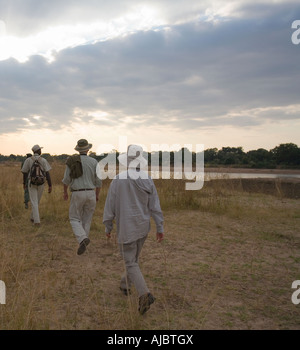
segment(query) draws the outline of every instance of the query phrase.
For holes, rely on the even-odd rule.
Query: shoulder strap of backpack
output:
[[[39,160],[41,157],[40,155],[38,158],[33,157],[35,156],[34,155],[31,157],[33,161],[32,167],[33,166],[35,162],[39,162],[38,163],[40,166],[43,172],[45,171],[43,166]]]

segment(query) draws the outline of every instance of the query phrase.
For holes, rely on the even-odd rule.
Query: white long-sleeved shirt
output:
[[[113,230],[113,220],[116,220],[117,233],[118,243],[127,244],[144,237],[150,232],[150,216],[154,219],[156,226],[157,232],[164,233],[163,224],[164,221],[159,199],[155,185],[153,181],[147,174],[136,179],[131,178],[127,171],[127,178],[122,178],[124,173],[117,175],[111,182],[105,204],[103,218],[103,222],[106,228],[104,232],[109,233]]]

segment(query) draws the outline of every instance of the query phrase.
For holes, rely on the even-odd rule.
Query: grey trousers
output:
[[[29,182],[28,189],[29,195],[32,208],[31,214],[31,218],[34,222],[35,223],[40,223],[39,206],[40,201],[44,190],[44,185],[37,186],[35,185],[30,185],[30,183]]]
[[[128,244],[119,244],[121,255],[125,263],[126,271],[124,275],[122,276],[120,286],[123,289],[130,289],[132,283],[135,287],[139,296],[149,293],[149,290],[147,286],[142,273],[139,266],[139,258],[142,248],[147,236],[146,236],[138,240]]]
[[[91,191],[84,191],[72,192],[69,211],[69,215],[70,223],[72,227],[74,234],[79,244],[86,238],[88,238],[90,230],[92,219],[96,206],[96,196],[95,191],[89,190]]]

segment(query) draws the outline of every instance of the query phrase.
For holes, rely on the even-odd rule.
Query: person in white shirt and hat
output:
[[[36,226],[40,226],[40,222],[39,205],[44,189],[44,181],[46,180],[48,184],[48,193],[52,193],[52,186],[50,174],[51,167],[46,159],[41,156],[41,149],[44,148],[38,145],[34,145],[32,148],[33,156],[26,159],[22,167],[21,171],[23,174],[23,184],[24,190],[27,183],[28,183],[28,190],[32,209],[31,214],[31,222]],[[31,170],[36,160],[39,165],[41,170],[41,177],[42,181],[38,184],[34,184],[31,175]]]
[[[70,223],[79,245],[77,252],[78,255],[82,255],[86,250],[86,248],[90,242],[89,236],[92,219],[96,206],[96,201],[98,201],[102,182],[97,173],[98,164],[97,160],[87,155],[88,151],[92,148],[92,144],[89,144],[86,139],[79,139],[75,148],[79,155],[70,157],[67,161],[64,177],[62,181],[64,186],[64,200],[68,201],[68,189],[69,185],[72,194],[70,203],[69,214]],[[75,170],[73,175],[73,165],[77,166],[79,163],[79,170],[74,168]]]
[[[159,199],[155,185],[153,181],[149,176],[147,172],[140,170],[147,167],[148,162],[143,156],[143,148],[137,145],[129,145],[126,153],[121,154],[118,159],[120,164],[128,168],[127,170],[117,175],[111,182],[105,204],[103,216],[103,221],[107,237],[110,238],[113,227],[113,220],[116,220],[117,239],[122,257],[125,263],[126,271],[121,279],[120,288],[122,292],[126,295],[130,292],[130,288],[132,284],[134,285],[139,297],[139,311],[142,315],[148,310],[155,299],[149,290],[139,266],[139,257],[144,243],[150,230],[150,216],[154,219],[156,226],[156,237],[158,242],[162,242],[164,234],[163,221],[164,221]]]

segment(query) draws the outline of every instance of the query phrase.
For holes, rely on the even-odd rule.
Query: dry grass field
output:
[[[165,240],[159,245],[155,240],[155,229],[154,222],[142,253],[140,262],[143,273],[156,301],[144,316],[139,315],[135,290],[128,298],[119,291],[119,281],[124,268],[114,236],[110,242],[106,241],[102,216],[109,180],[104,181],[100,200],[97,204],[90,235],[91,243],[83,256],[76,256],[77,244],[68,220],[69,203],[63,201],[62,179],[64,168],[61,164],[52,164],[53,191],[50,195],[45,190],[40,207],[42,226],[35,229],[30,222],[30,210],[24,209],[22,181],[20,166],[0,165],[0,279],[6,283],[6,305],[0,305],[0,330],[7,330],[117,330],[142,330],[269,329],[299,329],[300,306],[292,303],[292,281],[300,279],[300,200],[250,192],[236,191],[224,182],[206,187],[199,191],[185,191],[183,180],[155,180],[165,218]]]

